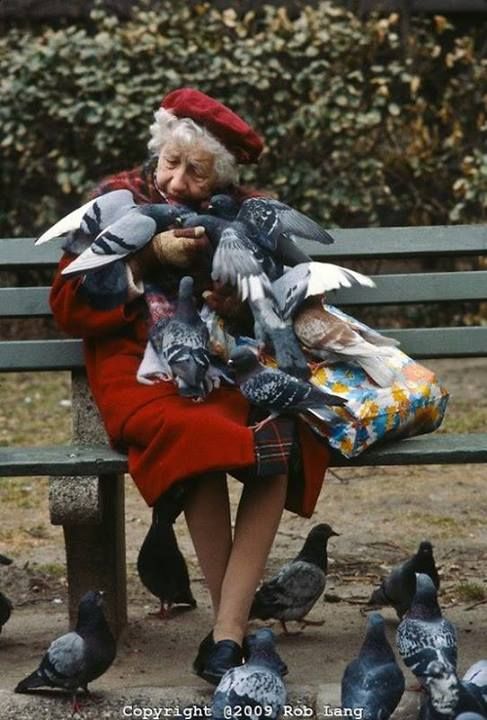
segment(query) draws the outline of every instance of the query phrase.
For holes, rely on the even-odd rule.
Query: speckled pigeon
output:
[[[39,245],[66,233],[79,230],[84,234],[95,236],[126,213],[136,207],[132,192],[126,189],[120,189],[99,196],[89,201],[62,218],[38,238],[34,244]]]
[[[293,328],[299,340],[312,357],[328,365],[341,361],[350,362],[361,367],[378,386],[387,387],[393,385],[397,374],[393,367],[388,363],[388,359],[395,356],[396,341],[389,339],[361,323],[357,324],[354,318],[329,305],[323,305],[320,298],[314,297],[306,301],[300,308],[294,317]]]
[[[437,598],[437,591],[431,578],[423,573],[416,573],[416,591],[410,609],[398,626],[396,637],[399,652],[405,664],[420,680],[425,673],[428,665],[432,660],[439,660],[456,669],[457,659],[457,640],[455,627],[449,620],[443,617]]]
[[[392,568],[391,572],[383,578],[380,585],[372,594],[369,600],[369,604],[377,606],[390,605],[395,608],[397,614],[400,620],[410,608],[416,589],[416,573],[424,573],[430,576],[437,590],[440,584],[440,580],[433,555],[433,548],[431,542],[422,540],[416,553],[400,564]]]
[[[102,230],[93,241],[79,256],[63,269],[62,274],[68,276],[84,273],[107,265],[138,251],[146,245],[156,234],[165,230],[179,222],[189,211],[181,205],[159,204],[149,204],[135,205]]]
[[[264,717],[276,720],[281,717],[287,698],[287,692],[279,671],[282,661],[274,648],[274,637],[272,631],[267,628],[262,628],[247,637],[248,658],[245,664],[228,670],[223,676],[214,693],[212,705],[212,717],[216,720],[226,720],[230,718],[247,718],[251,720],[259,720]]]
[[[302,621],[305,625],[311,623],[303,619],[310,611],[324,591],[326,583],[327,565],[327,544],[330,537],[338,535],[329,524],[321,523],[311,529],[300,552],[293,560],[287,563],[269,580],[263,583],[256,593],[250,612],[250,617],[264,620],[276,618],[280,621],[285,633],[289,633],[285,622],[292,621]]]
[[[362,286],[375,287],[373,280],[363,274],[331,263],[311,262],[305,262],[297,265],[287,270],[276,280],[272,284],[272,292],[280,312],[282,319],[292,318],[300,306],[308,297],[321,296],[328,291],[343,287],[350,287],[357,284]]]
[[[475,681],[475,675],[470,667],[461,681],[452,667],[441,660],[432,660],[428,665],[422,679],[426,693],[422,700],[419,716],[420,720],[446,720],[450,718],[456,718],[459,714],[468,712],[483,715],[487,715],[487,686],[478,685]],[[485,664],[487,661],[479,661]]]
[[[191,276],[185,276],[180,280],[177,305],[175,315],[171,318],[164,318],[156,322],[152,327],[149,333],[149,340],[158,355],[159,359],[168,379],[174,380],[181,395],[196,400],[204,399],[213,386],[209,378],[210,364],[209,341],[209,332],[197,309],[193,293],[194,281]]]
[[[153,514],[152,523],[140,549],[137,561],[137,568],[140,579],[146,588],[160,600],[160,611],[153,614],[163,619],[169,617],[173,606],[186,606],[190,608],[196,608],[197,604],[191,591],[188,571],[185,559],[178,546],[177,539],[173,526],[174,519],[182,509],[182,505],[172,502],[173,493],[171,488],[163,494],[153,508]]]
[[[98,591],[89,591],[81,599],[78,611],[78,619],[75,629],[55,639],[50,645],[42,659],[38,668],[16,686],[15,692],[24,693],[44,687],[59,688],[70,691],[73,696],[73,712],[79,710],[76,696],[78,688],[82,688],[87,694],[89,684],[108,670],[116,656],[116,643],[104,615],[102,607],[102,593]]]
[[[242,393],[250,403],[269,412],[269,416],[258,424],[261,428],[265,423],[283,413],[296,414],[307,411],[321,418],[320,410],[326,406],[346,406],[346,400],[337,395],[326,393],[311,383],[303,381],[280,370],[263,366],[259,361],[254,351],[249,346],[237,346],[231,353],[228,364],[235,372],[236,382]]]
[[[405,687],[405,681],[404,676],[397,662],[393,651],[386,637],[384,619],[378,612],[374,612],[369,615],[366,635],[358,656],[347,665],[341,683],[341,702],[342,708],[356,710],[362,707],[364,720],[387,720],[396,708],[403,694]]]

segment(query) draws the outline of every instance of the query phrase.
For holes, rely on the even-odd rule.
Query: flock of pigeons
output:
[[[259,405],[274,416],[282,412],[295,412],[327,406],[345,406],[345,400],[340,396],[323,392],[308,382],[310,375],[309,363],[327,363],[345,360],[361,366],[378,385],[387,386],[394,382],[394,372],[386,360],[397,343],[350,317],[333,313],[323,303],[324,294],[331,290],[356,284],[373,287],[373,281],[363,274],[334,264],[314,262],[298,246],[298,241],[309,240],[324,244],[333,242],[331,235],[306,215],[276,200],[267,198],[249,198],[239,205],[228,195],[214,194],[204,212],[199,213],[180,205],[156,204],[136,205],[130,190],[115,190],[93,200],[66,216],[37,239],[38,245],[60,235],[72,234],[83,251],[62,271],[68,277],[92,272],[140,250],[156,233],[175,226],[204,228],[209,239],[208,254],[213,281],[232,287],[241,299],[247,302],[253,315],[255,340],[250,350],[237,348],[231,358],[239,387],[252,403]],[[174,381],[181,396],[203,401],[222,376],[229,379],[229,369],[212,352],[206,314],[198,309],[193,292],[193,279],[188,275],[180,280],[175,316],[156,321],[150,332],[149,343],[157,358],[161,378]],[[258,353],[265,349],[274,354],[278,368],[266,371],[258,360],[253,364],[248,352]]]
[[[397,707],[405,690],[405,677],[385,632],[384,617],[375,609],[388,604],[395,609],[399,620],[396,632],[396,648],[403,662],[417,678],[421,699],[418,720],[487,720],[487,658],[475,662],[460,679],[457,673],[457,633],[454,625],[442,614],[437,596],[440,581],[430,541],[423,541],[415,554],[393,568],[371,595],[368,604],[370,609],[364,639],[357,656],[346,666],[341,682],[341,709],[350,713],[357,710],[365,720],[387,720]],[[110,667],[116,656],[116,644],[102,610],[102,593],[89,590],[80,601],[78,619],[75,629],[55,639],[50,645],[37,669],[16,685],[15,692],[25,693],[45,687],[63,689],[73,694],[73,711],[79,709],[77,694],[80,687],[88,694],[88,684],[99,677]],[[215,689],[212,700],[212,717],[216,720],[244,717],[253,718],[268,717],[276,720],[281,717],[287,701],[287,690],[283,679],[289,670],[276,650],[274,633],[269,627],[260,627],[246,638],[246,662],[226,672]],[[250,619],[279,620],[285,633],[290,633],[285,622],[298,621],[307,625],[306,616],[325,591],[327,572],[327,543],[330,538],[339,535],[327,523],[321,523],[311,529],[300,552],[259,588],[255,595],[250,614]],[[141,549],[138,566],[144,583],[159,598],[172,597],[172,602],[195,606],[183,557],[177,560],[153,553],[159,542],[151,533]],[[175,517],[166,508],[154,523],[155,530],[162,525],[171,526]],[[1,563],[8,564],[9,560],[0,555]],[[186,572],[175,572],[183,564]]]

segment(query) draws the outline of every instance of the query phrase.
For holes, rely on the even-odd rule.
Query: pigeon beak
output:
[[[331,530],[330,535],[331,536],[340,536],[340,533],[334,532],[336,531]]]

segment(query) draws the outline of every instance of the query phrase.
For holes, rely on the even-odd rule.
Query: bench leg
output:
[[[102,510],[102,518],[100,524],[91,524],[63,525],[66,552],[70,627],[76,624],[79,600],[83,594],[89,590],[101,590],[105,592],[104,603],[105,615],[116,638],[127,622],[126,570],[125,555],[124,477],[115,475],[102,475],[100,479]]]

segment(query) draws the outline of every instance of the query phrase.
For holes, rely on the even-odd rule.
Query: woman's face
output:
[[[198,204],[209,199],[218,185],[214,164],[214,158],[212,154],[197,144],[186,146],[170,140],[161,149],[156,170],[156,178],[158,187],[166,196],[169,202]]]

